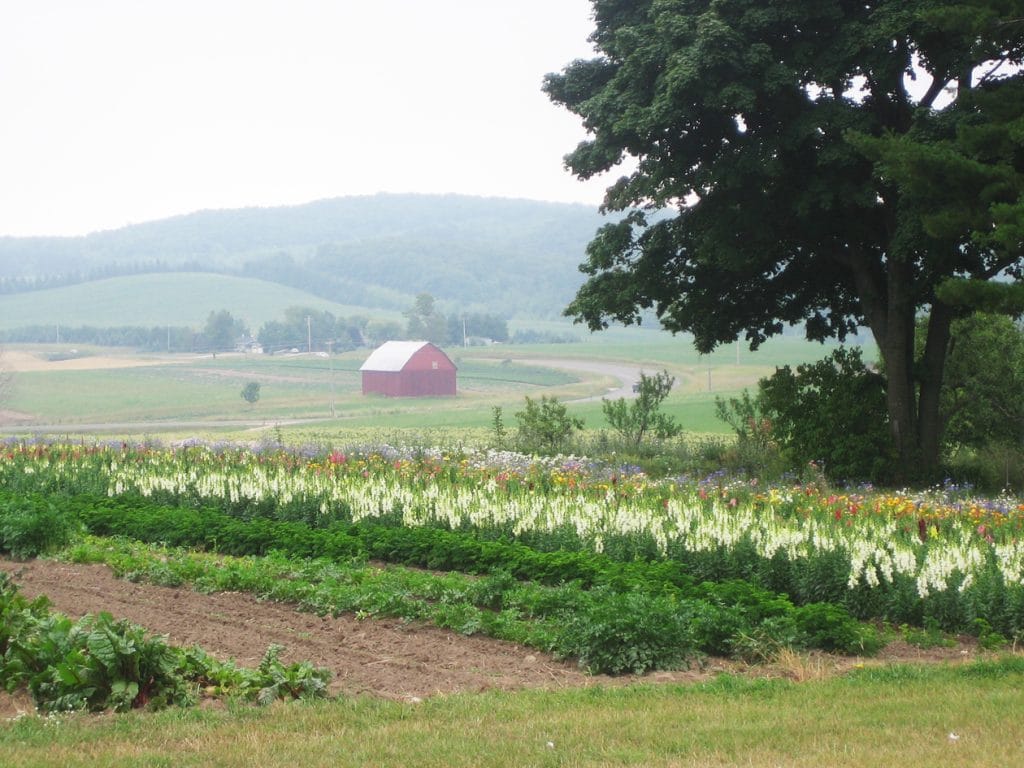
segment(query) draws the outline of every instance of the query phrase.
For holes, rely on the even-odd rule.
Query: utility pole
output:
[[[307,337],[308,353],[312,353],[311,336],[311,316],[307,315]]]

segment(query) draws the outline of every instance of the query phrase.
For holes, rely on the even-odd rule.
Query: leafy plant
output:
[[[853,621],[845,609],[829,603],[813,603],[797,608],[794,615],[796,625],[800,632],[800,641],[805,646],[843,653],[872,655],[882,647],[883,641],[878,632],[868,625]]]
[[[28,625],[24,625],[5,655],[4,673],[6,686],[26,685],[39,708],[48,711],[64,711],[77,709],[126,711],[130,709],[148,706],[184,705],[192,700],[191,690],[178,670],[178,656],[160,637],[146,637],[145,630],[125,621],[116,621],[108,614],[103,613],[74,622],[60,614],[47,615]]]
[[[889,432],[884,378],[864,366],[859,349],[840,348],[818,363],[799,365],[795,373],[787,365],[759,383],[759,400],[763,415],[770,420],[772,435],[787,452],[795,464],[803,466],[816,461],[833,480],[882,480],[890,477],[895,461]]]
[[[994,630],[988,621],[981,617],[974,619],[973,628],[978,638],[978,643],[980,648],[986,650],[996,650],[1006,647],[1009,641],[1004,635]]]
[[[629,402],[624,398],[611,401],[606,399],[602,399],[602,410],[610,426],[635,450],[639,450],[646,435],[652,434],[661,439],[673,437],[679,434],[682,428],[671,416],[660,411],[660,407],[669,394],[676,379],[665,370],[651,376],[641,373],[639,381],[636,387],[637,397]]]
[[[553,397],[542,395],[538,401],[526,396],[524,410],[514,414],[519,424],[517,436],[520,447],[527,452],[553,454],[560,452],[565,448],[574,432],[583,428],[583,420],[569,415],[566,406]]]
[[[245,688],[250,691],[255,691],[255,701],[263,706],[278,700],[290,700],[320,698],[326,697],[327,685],[330,679],[330,671],[316,668],[308,662],[295,663],[287,665],[283,664],[279,658],[284,649],[282,645],[272,644],[267,650],[254,675],[246,681]]]
[[[601,587],[592,593],[592,600],[584,611],[569,616],[557,642],[556,653],[563,657],[577,656],[580,666],[593,673],[619,674],[629,672],[639,674],[652,669],[674,669],[685,664],[698,653],[690,624],[689,607],[669,597],[652,595],[639,592],[615,593]]]
[[[0,550],[7,551],[15,558],[26,559],[66,546],[81,527],[72,515],[57,507],[51,500],[40,497],[8,499],[0,509]]]
[[[900,628],[900,634],[908,644],[924,649],[955,646],[956,642],[942,631],[934,617],[928,616],[925,620],[924,626],[919,628],[903,624]]]

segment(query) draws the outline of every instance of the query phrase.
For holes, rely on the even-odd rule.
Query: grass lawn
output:
[[[196,710],[114,716],[26,717],[0,725],[0,750],[7,766],[368,766],[842,766],[847,767],[892,765],[907,768],[943,766],[1018,766],[1024,754],[1024,659],[1011,657],[1001,662],[977,662],[963,666],[866,668],[849,676],[799,683],[721,677],[709,684],[458,695],[411,703],[364,699],[220,711]]]

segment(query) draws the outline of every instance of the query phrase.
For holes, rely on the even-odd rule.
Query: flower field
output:
[[[980,499],[952,486],[916,493],[834,490],[815,485],[775,487],[721,477],[652,479],[627,467],[614,467],[577,458],[533,459],[520,454],[365,446],[330,451],[272,450],[190,444],[156,449],[143,446],[10,442],[0,455],[0,488],[18,494],[44,494],[53,501],[82,495],[215,510],[241,521],[275,520],[321,531],[365,531],[368,526],[395,531],[446,532],[467,541],[511,545],[537,553],[576,553],[578,562],[644,564],[645,583],[655,595],[664,567],[693,584],[743,582],[801,605],[825,603],[842,608],[861,620],[878,620],[1016,638],[1024,629],[1024,505],[1012,498]],[[456,570],[490,570],[502,564],[451,563],[435,554],[420,564]],[[580,578],[578,573],[560,573],[565,582]]]

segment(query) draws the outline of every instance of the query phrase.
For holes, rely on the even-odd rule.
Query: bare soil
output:
[[[51,360],[30,351],[6,349],[3,354],[3,363],[5,368],[13,373],[24,372],[114,369],[168,364],[170,358],[166,359],[155,356],[144,356],[132,354],[118,355],[87,355],[68,357],[67,359]]]
[[[699,682],[722,672],[802,680],[822,678],[862,665],[895,662],[959,662],[976,657],[975,650],[965,637],[953,648],[920,649],[895,640],[880,655],[869,659],[813,654],[790,655],[772,664],[750,666],[731,660],[708,658],[699,668],[637,676],[612,677],[586,674],[575,665],[534,650],[496,639],[461,635],[423,623],[406,623],[399,620],[359,620],[349,615],[333,618],[300,612],[290,605],[256,600],[252,595],[230,592],[205,595],[186,588],[169,588],[117,579],[107,566],[69,564],[46,560],[16,561],[0,559],[0,569],[8,571],[26,598],[45,594],[56,610],[75,618],[104,611],[142,626],[178,646],[199,645],[213,656],[247,666],[256,666],[271,643],[285,645],[284,661],[309,661],[332,672],[331,694],[367,695],[407,701],[435,695],[493,689],[558,688],[650,682]],[[26,697],[0,696],[0,718],[32,710]]]

